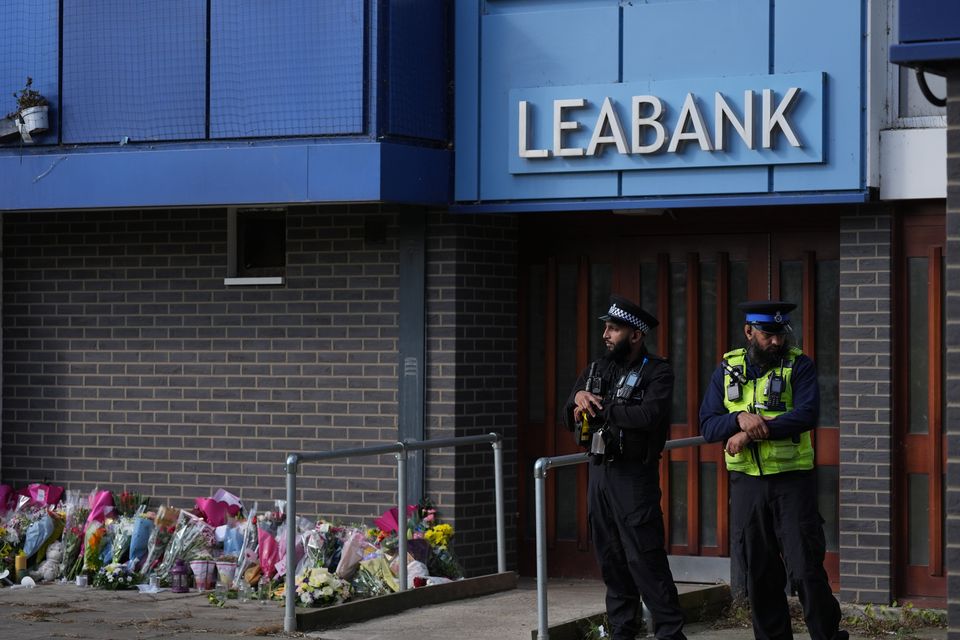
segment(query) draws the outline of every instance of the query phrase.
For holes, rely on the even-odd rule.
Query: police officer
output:
[[[592,431],[593,464],[589,465],[588,516],[595,551],[607,589],[606,609],[614,640],[634,640],[641,597],[651,613],[656,638],[684,640],[682,611],[666,555],[662,512],[660,508],[659,459],[667,436],[674,378],[669,363],[647,352],[642,340],[659,322],[629,300],[612,295],[607,314],[599,317],[606,322],[603,337],[608,354],[581,374],[568,399],[564,413],[565,423],[579,433],[584,418]],[[590,371],[595,373],[589,392],[586,388]]]
[[[814,362],[792,344],[789,314],[797,305],[777,301],[758,301],[739,304],[747,319],[744,328],[746,347],[727,352],[713,375],[700,408],[700,431],[708,442],[724,441],[725,461],[730,477],[732,553],[741,555],[755,636],[758,640],[792,640],[791,622],[785,591],[787,575],[797,590],[810,636],[814,640],[846,640],[848,633],[839,629],[841,610],[833,595],[823,565],[826,544],[816,502],[817,492],[811,434],[819,415],[819,392]]]

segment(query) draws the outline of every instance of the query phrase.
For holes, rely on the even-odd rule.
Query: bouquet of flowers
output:
[[[16,531],[11,527],[0,524],[0,571],[7,570],[13,573],[15,566],[15,556],[19,548],[20,538]]]
[[[81,558],[83,561],[83,571],[98,571],[103,565],[101,556],[105,542],[106,528],[103,523],[95,521],[87,527],[84,538],[84,552]]]
[[[135,523],[137,518],[132,515],[123,515],[113,524],[114,534],[112,549],[112,564],[118,564],[124,560],[130,550],[131,541]],[[143,508],[141,507],[141,513]]]
[[[187,561],[195,559],[204,554],[209,556],[210,550],[215,542],[215,531],[208,523],[187,511],[181,511],[176,528],[156,573],[162,582],[166,582],[177,558]]]
[[[143,506],[144,510],[149,499],[138,493],[124,491],[119,494],[113,494],[112,498],[117,512],[121,516],[133,517]]]
[[[83,540],[83,530],[82,526],[70,525],[72,526],[66,526],[62,535],[63,553],[61,568],[61,573],[69,580],[73,580],[81,568],[80,555],[80,551]]]
[[[254,565],[258,565],[258,556],[257,552],[258,538],[258,529],[256,523],[257,504],[255,501],[253,509],[241,528],[241,540],[237,563],[238,569],[234,579],[233,588],[239,588],[241,582],[245,580],[245,575],[248,569]]]
[[[350,582],[350,590],[353,597],[360,598],[366,598],[384,595],[393,592],[385,581],[377,574],[371,571],[366,566],[360,566]]]
[[[147,554],[149,541],[154,528],[154,522],[141,508],[132,519],[132,529],[130,535],[129,554],[128,567],[132,570],[136,570],[138,566]]]
[[[136,588],[136,584],[138,580],[137,576],[127,568],[125,564],[111,563],[99,569],[93,579],[93,586],[99,588],[110,590],[127,590]]]
[[[348,599],[349,595],[349,583],[342,581],[324,567],[314,567],[308,569],[296,579],[296,589],[298,604],[305,606],[324,606]]]
[[[141,572],[147,573],[159,564],[165,553],[174,532],[179,514],[178,510],[161,506],[158,510],[156,515],[153,529],[148,540],[146,557],[141,567]]]

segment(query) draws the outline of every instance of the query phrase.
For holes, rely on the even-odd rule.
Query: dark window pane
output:
[[[821,401],[819,425],[835,427],[839,425],[838,377],[839,359],[839,260],[816,262],[816,298],[815,321],[816,351],[814,358],[816,363]]]
[[[782,261],[780,267],[780,300],[796,304],[797,308],[790,312],[790,323],[793,329],[793,338],[796,345],[802,348],[803,327],[802,323],[803,303],[803,263],[799,261]]]
[[[826,542],[826,551],[839,552],[839,502],[838,498],[839,490],[839,467],[834,465],[817,465],[816,470],[818,497],[818,509],[825,522],[823,526]]]
[[[257,210],[237,210],[237,267],[236,272],[238,276],[253,277],[280,276],[284,275],[286,252],[286,235],[285,210]]]
[[[531,423],[542,423],[545,418],[545,373],[542,364],[545,360],[545,326],[546,290],[545,269],[543,265],[530,266],[528,278],[527,300],[527,416]]]
[[[675,377],[671,423],[685,423],[687,419],[687,410],[686,405],[687,393],[686,370],[687,363],[686,350],[688,343],[686,336],[687,319],[686,292],[687,267],[686,263],[671,263],[670,268],[671,283],[670,304],[670,319],[669,358],[672,364]]]
[[[576,540],[577,535],[576,502],[577,491],[576,484],[577,466],[561,467],[556,470],[556,535],[558,539],[569,540]]]
[[[590,289],[589,330],[588,343],[590,347],[590,360],[596,360],[603,356],[606,352],[602,337],[604,329],[604,321],[599,320],[600,316],[605,314],[608,308],[613,276],[613,269],[611,264],[591,264],[590,269]]]
[[[557,422],[562,422],[563,408],[578,374],[576,369],[577,279],[577,265],[563,264],[557,268],[557,313],[556,324],[557,328],[556,347],[556,382]]]
[[[914,566],[924,566],[929,564],[929,487],[927,474],[908,474],[908,552],[909,556],[908,564]]]
[[[928,350],[928,259],[923,257],[912,257],[907,259],[908,275],[908,322],[909,350],[908,361],[909,375],[908,388],[909,422],[908,429],[910,433],[929,433],[928,400],[927,392],[929,363]]]
[[[728,344],[723,347],[725,351],[743,347],[745,343],[744,330],[744,313],[736,306],[747,300],[747,263],[743,261],[734,261],[729,263],[728,304]]]
[[[535,507],[536,503],[534,474],[536,458],[527,458],[525,466],[527,475],[526,476],[529,480],[525,497],[525,510],[523,519],[524,527],[524,539],[535,539],[536,535],[536,514]]]
[[[717,464],[713,462],[701,462],[700,469],[699,502],[700,524],[700,533],[701,547],[714,547],[718,545],[717,529],[718,525],[717,506]]]
[[[669,462],[670,476],[670,545],[687,545],[687,485],[688,481],[687,466],[686,461],[673,461]]]
[[[698,397],[702,397],[709,383],[711,376],[719,361],[716,344],[717,316],[717,280],[716,263],[711,261],[700,264],[699,319],[699,382]]]

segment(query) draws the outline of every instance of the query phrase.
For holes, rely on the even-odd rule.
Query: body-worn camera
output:
[[[726,388],[727,401],[736,402],[741,400],[742,396],[742,386],[746,384],[747,380],[741,365],[734,366],[723,360],[722,365],[723,369],[731,379],[730,383]]]

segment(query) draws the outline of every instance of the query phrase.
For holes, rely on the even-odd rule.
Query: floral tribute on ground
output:
[[[179,509],[163,505],[151,509],[149,498],[135,493],[94,490],[87,495],[48,485],[35,484],[17,491],[8,485],[0,485],[0,573],[10,571],[0,586],[12,584],[29,575],[35,582],[74,581],[107,590],[137,589],[148,590],[170,586],[172,570],[179,560],[190,566],[196,586],[203,590],[221,587],[208,595],[213,604],[223,605],[222,597],[282,599],[286,572],[293,566],[298,606],[322,607],[357,599],[388,594],[399,590],[399,535],[407,537],[407,589],[461,579],[464,574],[451,548],[453,526],[440,521],[437,509],[429,502],[408,506],[402,518],[394,507],[375,519],[372,527],[298,517],[295,522],[287,520],[284,501],[277,501],[270,510],[259,511],[257,502],[248,510],[237,497],[222,489],[210,497],[196,499],[194,509]],[[286,557],[287,528],[295,527],[296,553],[293,559]]]

